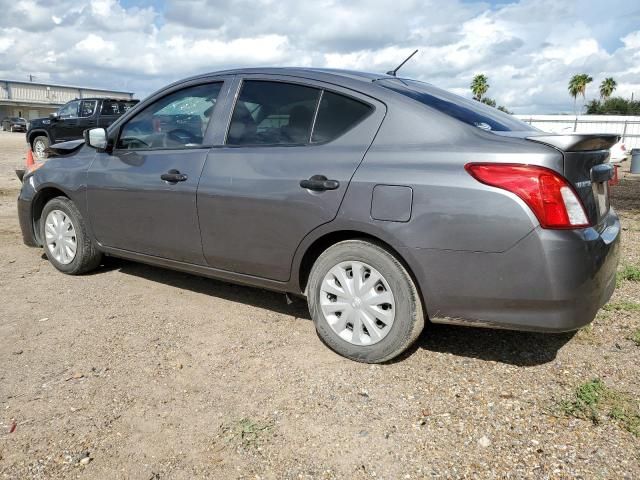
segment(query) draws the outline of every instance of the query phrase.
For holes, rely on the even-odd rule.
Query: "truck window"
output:
[[[58,113],[59,118],[77,118],[78,115],[79,101],[72,101],[61,107]]]
[[[139,102],[137,101],[115,100],[104,100],[102,106],[101,111],[101,115],[119,116],[127,112],[131,108]]]
[[[83,100],[80,105],[80,114],[79,116],[84,118],[93,116],[95,112],[97,104],[97,100]]]

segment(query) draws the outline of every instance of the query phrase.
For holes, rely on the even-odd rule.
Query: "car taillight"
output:
[[[564,177],[552,170],[540,166],[517,164],[478,163],[470,163],[464,166],[468,173],[481,183],[506,190],[519,196],[532,210],[543,228],[554,229],[566,229],[586,227],[590,225],[583,206],[572,187]]]

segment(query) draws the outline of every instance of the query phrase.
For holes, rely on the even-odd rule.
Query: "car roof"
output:
[[[359,71],[343,69],[317,68],[305,67],[266,67],[262,68],[258,67],[256,68],[242,68],[225,70],[206,74],[199,76],[224,75],[261,74],[284,75],[302,75],[307,77],[324,76],[328,75],[332,76],[341,77],[368,82],[382,78],[391,77],[390,75],[377,73]]]

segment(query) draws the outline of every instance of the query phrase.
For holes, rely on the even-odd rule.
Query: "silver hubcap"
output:
[[[34,150],[38,158],[43,158],[45,154],[45,147],[44,142],[40,141],[37,141],[34,146]]]
[[[65,265],[71,263],[76,256],[77,246],[77,239],[75,229],[69,217],[63,212],[59,210],[52,210],[47,216],[45,222],[45,230],[46,244],[49,252],[58,262]]]
[[[320,306],[327,321],[335,333],[348,342],[355,345],[372,345],[382,340],[389,332],[395,318],[395,303],[394,296],[387,281],[377,270],[363,262],[355,261],[347,261],[339,264],[332,268],[325,276],[322,282],[320,292]]]

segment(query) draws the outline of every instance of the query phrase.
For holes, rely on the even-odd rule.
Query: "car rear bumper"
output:
[[[620,222],[612,209],[599,227],[576,230],[546,230],[539,227],[505,253],[489,253],[420,249],[410,249],[405,253],[419,266],[414,272],[422,289],[429,318],[435,323],[458,323],[510,329],[557,332],[576,330],[590,323],[601,306],[609,300],[615,288],[620,239]]]

